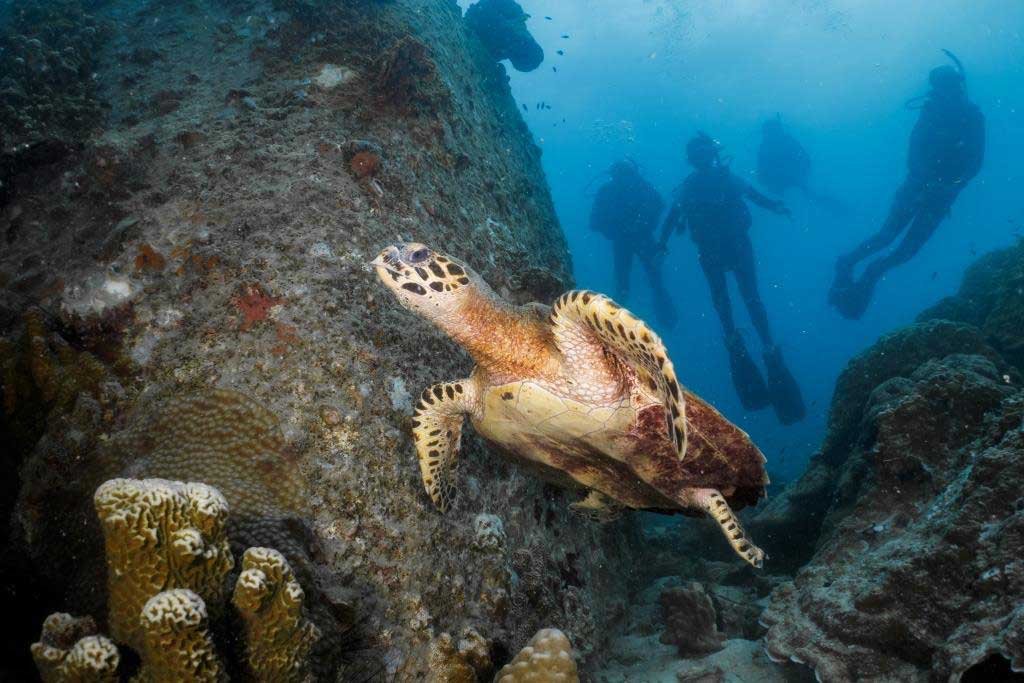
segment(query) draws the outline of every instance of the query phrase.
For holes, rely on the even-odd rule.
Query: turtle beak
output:
[[[399,258],[399,250],[394,246],[389,246],[382,251],[379,255],[368,264],[370,267],[374,268],[378,276],[382,279],[386,277],[388,273],[400,273],[396,266]]]

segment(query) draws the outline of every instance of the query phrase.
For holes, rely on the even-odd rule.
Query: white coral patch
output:
[[[403,379],[399,377],[391,377],[387,379],[388,385],[388,396],[394,410],[410,415],[413,413],[412,398],[407,388]]]
[[[331,89],[344,84],[355,78],[356,74],[353,70],[346,67],[332,64],[324,64],[318,75],[313,78],[313,82],[318,86],[324,89]]]

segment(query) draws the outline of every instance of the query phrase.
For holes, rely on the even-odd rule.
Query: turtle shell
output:
[[[688,488],[716,488],[736,509],[758,502],[767,483],[763,457],[748,436],[695,394],[684,392],[689,439],[685,456],[681,460],[668,436],[665,407],[645,394],[635,391],[611,405],[594,405],[562,396],[537,381],[526,380],[483,388],[481,408],[473,417],[473,425],[482,437],[502,448],[510,457],[551,483],[568,488],[595,489],[627,508],[680,512],[687,507],[682,501],[682,491]]]

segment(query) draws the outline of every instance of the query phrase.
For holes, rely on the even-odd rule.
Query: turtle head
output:
[[[454,314],[479,279],[464,263],[419,243],[398,243],[384,249],[371,263],[380,279],[395,295],[403,306],[437,323]]]

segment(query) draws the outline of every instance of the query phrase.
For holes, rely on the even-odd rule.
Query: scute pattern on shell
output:
[[[683,390],[675,374],[674,367],[660,338],[644,322],[603,294],[584,290],[575,290],[563,294],[553,305],[552,322],[557,340],[561,329],[568,325],[583,325],[611,351],[636,372],[641,382],[659,397],[665,406],[668,437],[674,445],[680,460],[687,456],[688,427],[686,417],[686,406]]]

